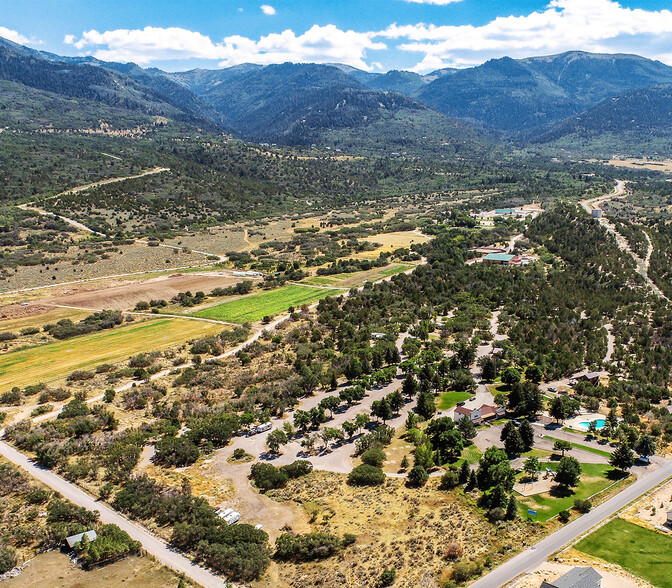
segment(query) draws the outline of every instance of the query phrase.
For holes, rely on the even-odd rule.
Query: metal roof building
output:
[[[506,264],[510,263],[515,256],[510,254],[494,253],[489,253],[482,259],[485,261],[497,263],[502,263]]]
[[[87,537],[89,541],[95,541],[97,538],[97,534],[95,530],[92,530],[73,535],[66,538],[66,542],[70,548],[73,548],[75,544],[76,544],[82,540],[84,536],[88,536]]]

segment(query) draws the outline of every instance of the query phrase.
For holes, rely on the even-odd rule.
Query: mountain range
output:
[[[372,73],[340,64],[282,64],[265,66],[246,64],[218,70],[196,70],[174,73],[128,64],[104,62],[91,57],[64,57],[42,52],[0,39],[0,79],[72,99],[83,99],[149,115],[161,115],[208,130],[222,131],[253,141],[299,145],[333,143],[338,138],[347,148],[378,144],[380,133],[397,139],[390,149],[404,150],[404,143],[417,148],[459,145],[469,150],[499,140],[540,143],[626,131],[634,138],[637,134],[667,136],[669,115],[672,110],[672,67],[636,55],[612,54],[607,55],[573,51],[557,55],[522,59],[500,58],[469,69],[444,69],[425,75],[404,71]]]

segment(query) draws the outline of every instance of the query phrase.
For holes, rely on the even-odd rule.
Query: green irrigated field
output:
[[[388,268],[383,268],[378,272],[385,276],[389,276],[406,271],[416,266],[413,265],[395,265]]]
[[[152,351],[222,331],[224,327],[220,325],[184,319],[165,318],[134,324],[53,343],[10,353],[0,356],[0,392],[5,392],[15,386],[22,387],[40,382],[50,383],[64,378],[73,371],[79,369],[91,369],[103,363],[116,363],[141,352]]]
[[[277,289],[247,296],[193,313],[196,316],[220,320],[235,323],[255,322],[266,316],[270,316],[287,311],[289,307],[298,307],[304,304],[308,304],[329,296],[334,296],[348,291],[344,290],[324,289],[293,285],[289,285]]]
[[[581,541],[575,546],[577,550],[620,566],[639,576],[658,588],[672,588],[672,559],[670,555],[672,548],[672,538],[628,522],[620,518],[616,518]]]

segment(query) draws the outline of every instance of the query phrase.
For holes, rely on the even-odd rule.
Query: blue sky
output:
[[[184,70],[196,67],[219,68],[243,63],[320,62],[340,62],[371,71],[407,69],[423,73],[442,67],[469,67],[505,55],[516,57],[551,54],[576,49],[596,52],[640,54],[672,65],[672,13],[669,0],[545,0],[260,0],[114,0],[0,0],[0,36],[44,50],[67,55],[90,55],[107,60],[129,62],[171,70]]]

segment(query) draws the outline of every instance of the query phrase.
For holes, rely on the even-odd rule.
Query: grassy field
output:
[[[94,312],[94,311],[81,310],[65,308],[55,308],[54,310],[44,313],[13,319],[8,319],[0,321],[0,331],[10,331],[16,333],[21,329],[28,327],[40,327],[50,323],[54,323],[66,318],[76,321],[81,320]]]
[[[15,386],[23,387],[40,382],[48,383],[60,380],[76,369],[90,369],[103,363],[113,363],[121,361],[137,353],[155,350],[223,331],[223,326],[199,321],[167,318],[147,321],[111,330],[102,331],[87,335],[6,354],[0,357],[0,392],[5,392]]]
[[[378,272],[386,277],[412,269],[415,265],[396,265],[387,268],[383,268]]]
[[[302,283],[309,284],[309,285],[328,286],[332,285],[339,280],[332,277],[315,276],[303,280]]]
[[[382,251],[393,251],[399,248],[406,248],[413,244],[422,243],[427,242],[431,238],[412,231],[398,231],[389,233],[382,233],[363,238],[362,240],[374,243],[378,243],[382,246],[376,250],[376,256]]]
[[[539,520],[548,520],[563,510],[572,508],[575,499],[586,499],[615,482],[617,478],[611,479],[607,475],[615,470],[610,466],[603,464],[581,464],[582,471],[580,483],[569,496],[553,496],[547,492],[527,497],[517,496],[519,504],[521,516],[527,516],[528,508],[537,511]],[[557,469],[557,463],[548,463],[543,466],[553,470]]]
[[[616,518],[579,542],[575,547],[577,550],[620,566],[660,588],[672,588],[672,559],[670,555],[672,548],[672,538],[628,522],[620,518]]]
[[[459,402],[468,400],[471,396],[471,393],[465,392],[459,392],[454,391],[450,392],[447,392],[441,395],[438,400],[437,407],[440,410],[446,410],[455,406]]]
[[[255,322],[267,315],[273,315],[287,311],[289,307],[299,307],[304,304],[308,304],[329,296],[333,296],[346,292],[345,290],[320,289],[294,285],[290,285],[273,290],[247,296],[193,313],[197,316],[221,320],[236,323]]]

